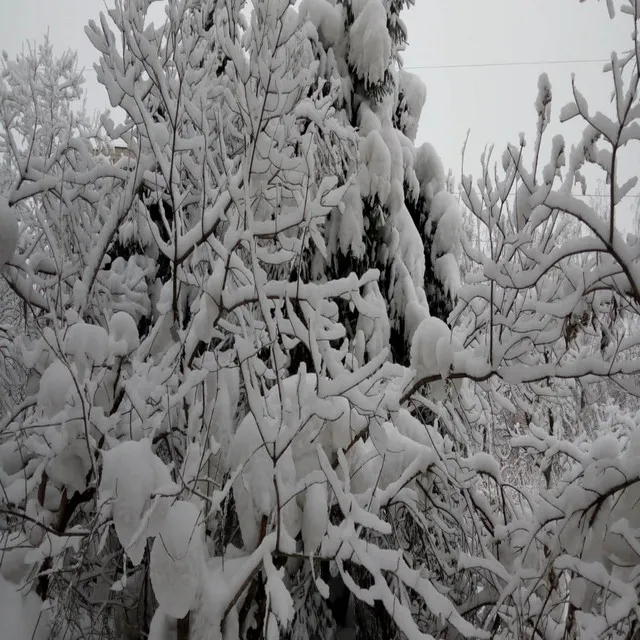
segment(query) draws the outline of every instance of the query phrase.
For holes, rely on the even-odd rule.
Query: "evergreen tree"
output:
[[[328,273],[333,276],[351,273],[361,274],[370,268],[380,269],[380,280],[365,293],[369,302],[387,310],[388,322],[369,322],[344,305],[341,316],[354,345],[356,357],[364,361],[379,349],[378,344],[390,338],[394,361],[408,365],[410,340],[417,322],[430,313],[446,321],[456,295],[459,218],[455,202],[447,201],[448,217],[438,233],[439,220],[430,216],[432,199],[445,189],[443,166],[433,148],[428,143],[416,149],[414,145],[420,115],[427,92],[419,78],[403,70],[400,52],[406,44],[406,29],[400,14],[408,3],[403,1],[337,2],[309,0],[302,3],[300,11],[308,16],[316,30],[312,39],[322,85],[337,84],[340,90],[333,104],[343,119],[358,132],[358,158],[357,175],[338,211],[332,213],[328,227],[327,244],[329,255],[326,259]]]

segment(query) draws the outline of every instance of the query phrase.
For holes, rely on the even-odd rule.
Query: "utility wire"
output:
[[[570,194],[574,197],[579,197],[600,198],[610,198],[610,194]],[[622,195],[622,199],[628,198],[632,199],[636,199],[640,198],[640,194],[627,194],[623,196]]]
[[[610,194],[590,194],[572,193],[571,196],[581,198],[610,198]],[[640,199],[640,194],[628,194],[623,196],[622,195],[622,199]],[[463,196],[462,192],[452,192],[451,195],[458,196]],[[513,198],[517,194],[513,193],[508,195],[509,198]]]
[[[482,63],[469,63],[453,64],[431,65],[421,65],[403,66],[403,69],[408,70],[454,69],[463,68],[487,68],[494,67],[527,66],[555,65],[578,64],[602,64],[612,62],[608,59],[581,59],[577,60],[551,60],[529,61],[496,62]],[[91,71],[95,72],[94,67],[83,67],[79,69],[80,72]]]
[[[609,59],[582,59],[578,60],[562,60],[520,61],[502,62],[480,63],[447,64],[439,65],[426,65],[404,66],[404,70],[437,69],[475,68],[486,67],[498,67],[521,66],[553,65],[574,64],[592,64],[599,63],[599,64],[611,62]]]

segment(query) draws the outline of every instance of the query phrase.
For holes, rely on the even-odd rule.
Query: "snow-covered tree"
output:
[[[550,87],[543,76],[537,101],[538,131],[532,159],[521,146],[509,146],[493,175],[487,153],[479,182],[463,177],[464,203],[478,221],[484,252],[462,234],[460,204],[447,190],[443,167],[431,145],[413,145],[426,89],[401,67],[403,1],[263,0],[248,7],[240,0],[177,0],[166,4],[164,21],[151,23],[148,0],[127,0],[86,28],[100,55],[96,76],[126,120],[93,128],[71,105],[82,93],[72,57],[57,63],[45,45],[46,65],[7,61],[0,103],[5,177],[0,205],[0,270],[23,312],[8,337],[28,379],[0,426],[0,613],[29,638],[37,620],[42,637],[189,639],[401,637],[555,638],[632,637],[636,624],[637,504],[637,420],[631,403],[613,410],[603,402],[588,417],[591,430],[580,436],[587,419],[581,402],[602,378],[633,394],[639,361],[635,323],[640,302],[637,241],[618,234],[615,207],[630,187],[616,184],[618,149],[639,138],[637,29],[632,53],[612,58],[615,117],[591,114],[580,92],[561,115],[586,119],[587,131],[571,152],[555,137],[546,167],[540,159],[550,112]],[[605,169],[611,201],[604,218],[572,193],[586,161]],[[466,251],[466,282],[459,284],[460,243]],[[127,146],[118,160],[108,152],[115,140]],[[637,2],[622,4],[638,25]]]
[[[357,357],[366,359],[368,351],[377,352],[380,340],[390,335],[393,358],[408,365],[411,337],[426,308],[446,322],[459,280],[457,257],[459,246],[459,205],[446,199],[444,172],[441,161],[431,145],[414,146],[420,115],[426,99],[426,88],[418,77],[403,70],[400,52],[406,43],[406,29],[400,14],[408,1],[384,2],[380,0],[365,2],[305,0],[300,9],[316,28],[312,40],[322,84],[337,83],[339,90],[334,104],[342,119],[358,131],[359,160],[356,180],[350,188],[341,208],[331,216],[328,228],[326,267],[334,275],[349,272],[361,273],[372,267],[381,270],[379,282],[367,292],[368,299],[388,308],[390,327],[376,327],[345,311],[343,315],[348,335],[357,338]],[[437,194],[439,199],[431,216],[431,202]],[[449,210],[449,216],[439,225],[444,209]]]
[[[482,227],[482,247],[465,241],[466,254],[477,265],[460,291],[460,302],[454,314],[464,328],[464,346],[475,349],[476,359],[456,365],[453,372],[476,383],[479,425],[484,423],[486,448],[506,422],[505,409],[519,417],[506,428],[516,438],[500,445],[517,468],[510,479],[518,493],[501,487],[500,530],[491,537],[495,552],[489,565],[486,555],[468,563],[489,570],[493,583],[484,622],[503,637],[632,638],[637,630],[635,575],[631,567],[637,564],[637,488],[636,441],[640,432],[635,408],[626,411],[621,395],[637,397],[639,365],[635,324],[639,315],[637,239],[622,234],[616,220],[621,200],[635,186],[637,178],[619,183],[619,160],[622,148],[638,143],[638,10],[637,2],[621,2],[621,9],[633,23],[631,51],[613,55],[607,69],[613,84],[612,114],[592,113],[574,81],[572,102],[560,111],[561,121],[579,117],[586,123],[581,140],[569,149],[561,135],[552,138],[548,164],[542,164],[543,139],[551,114],[551,88],[545,75],[541,76],[535,105],[538,117],[533,153],[528,155],[524,140],[505,149],[501,170],[492,168],[488,153],[483,159],[483,173],[474,186],[471,176],[462,177],[463,199]],[[584,170],[588,164],[602,171],[607,185],[607,207],[593,206],[573,194],[576,187],[585,190]],[[595,403],[594,391],[605,388],[604,380],[619,389],[614,400],[609,393]]]
[[[429,312],[424,290],[424,252],[419,233],[405,205],[405,181],[418,189],[412,141],[395,124],[413,137],[419,112],[412,81],[396,95],[396,48],[403,30],[395,3],[345,8],[346,70],[335,76],[322,67],[335,53],[318,47],[318,28],[305,11],[280,0],[256,3],[248,21],[241,2],[171,2],[162,25],[149,23],[147,1],[133,0],[118,5],[86,30],[101,56],[96,71],[112,102],[127,114],[122,126],[102,118],[107,139],[124,141],[128,152],[113,163],[108,148],[67,111],[67,130],[54,126],[65,113],[62,101],[53,121],[32,117],[33,136],[21,117],[4,118],[3,140],[15,145],[16,173],[1,210],[3,223],[14,228],[23,208],[33,218],[6,250],[4,277],[27,306],[34,328],[15,339],[29,376],[25,399],[0,424],[2,502],[3,580],[35,590],[45,603],[52,636],[167,637],[200,638],[298,635],[318,615],[327,631],[355,633],[354,603],[384,611],[390,634],[417,637],[426,630],[456,628],[466,635],[474,632],[425,564],[426,555],[439,559],[432,546],[413,560],[404,532],[429,529],[424,495],[444,480],[449,487],[460,468],[451,442],[438,427],[423,425],[398,403],[414,374],[389,358],[390,325],[409,333]],[[339,270],[336,247],[362,246],[374,240],[366,265]],[[366,216],[384,214],[373,235],[356,214],[368,206]],[[8,110],[25,89],[24,79],[2,96]],[[432,153],[421,156],[425,168],[438,161]],[[392,288],[402,294],[387,310]],[[452,571],[453,555],[439,573]]]
[[[56,59],[47,37],[39,47],[30,46],[13,61],[5,53],[0,60],[0,116],[3,134],[0,138],[0,273],[5,272],[0,285],[0,356],[2,363],[0,370],[0,415],[22,399],[24,374],[14,342],[19,329],[28,320],[21,297],[15,294],[19,290],[25,295],[27,289],[24,270],[49,271],[42,251],[47,244],[39,220],[46,203],[35,201],[17,203],[10,214],[6,198],[21,184],[23,173],[30,170],[40,161],[45,160],[50,171],[61,166],[59,153],[64,149],[71,133],[81,128],[87,135],[91,124],[81,111],[82,77],[76,67],[77,57],[70,51]],[[54,215],[46,220],[52,231],[64,236],[64,229],[57,228],[56,219]],[[20,254],[28,259],[26,264],[19,260],[10,261],[20,240]]]

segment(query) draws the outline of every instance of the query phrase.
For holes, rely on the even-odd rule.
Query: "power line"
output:
[[[611,195],[607,194],[570,194],[574,197],[580,197],[601,198],[605,198],[609,199]],[[630,198],[631,199],[636,199],[640,198],[640,194],[629,194],[622,196],[622,199]]]
[[[581,198],[610,198],[610,194],[578,194],[572,193],[571,196]],[[628,194],[623,196],[622,195],[622,199],[640,199],[640,194]],[[452,195],[457,196],[462,196],[462,192],[452,192]],[[517,194],[513,193],[507,196],[513,198]]]
[[[454,64],[432,65],[425,65],[405,66],[404,69],[409,70],[432,69],[445,69],[468,68],[491,67],[528,66],[554,65],[571,64],[593,64],[597,63],[601,64],[610,62],[610,59],[581,59],[577,60],[556,60],[524,61],[497,62],[483,63],[468,63]]]
[[[408,70],[454,69],[471,68],[482,68],[520,66],[564,65],[569,64],[602,64],[612,62],[608,59],[579,59],[577,60],[550,60],[528,61],[511,61],[499,62],[477,63],[444,64],[440,65],[420,65],[404,66],[403,69]],[[78,70],[82,73],[86,71],[95,71],[95,67],[83,67]]]

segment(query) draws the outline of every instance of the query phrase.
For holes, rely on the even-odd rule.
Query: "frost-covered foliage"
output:
[[[101,56],[95,70],[109,97],[128,116],[121,126],[103,117],[100,137],[69,106],[80,94],[80,79],[68,56],[47,76],[20,72],[21,58],[2,94],[4,148],[12,166],[3,202],[3,277],[23,302],[29,328],[14,327],[13,341],[28,376],[24,399],[0,423],[2,579],[41,598],[48,637],[201,638],[301,635],[313,618],[338,635],[369,627],[414,638],[441,628],[475,634],[448,594],[456,557],[442,557],[431,543],[414,559],[409,549],[444,516],[425,511],[427,492],[462,495],[461,468],[456,444],[441,426],[423,425],[400,401],[416,373],[393,361],[389,348],[392,327],[402,337],[407,365],[409,337],[428,316],[421,234],[405,205],[406,187],[430,200],[442,189],[441,165],[431,148],[418,153],[412,143],[425,93],[415,78],[398,72],[398,49],[404,39],[399,3],[363,2],[342,6],[310,2],[298,9],[280,0],[256,3],[248,19],[242,2],[171,2],[161,25],[148,21],[149,2],[134,0],[119,4],[85,30]],[[456,231],[433,220],[430,229],[453,256]],[[339,266],[339,256],[368,257],[352,270]],[[110,141],[127,145],[120,157],[110,154]],[[427,555],[443,565],[435,574],[424,564]],[[453,434],[456,417],[441,418]],[[368,225],[380,213],[376,235]],[[443,340],[437,353],[453,354]],[[463,468],[476,469],[472,456]]]
[[[608,412],[605,401],[588,418],[581,404],[604,377],[633,392],[638,348],[635,332],[623,336],[622,327],[637,327],[636,243],[619,237],[613,220],[620,195],[614,163],[618,146],[637,138],[637,54],[612,61],[618,122],[589,114],[581,94],[564,114],[588,117],[589,128],[564,169],[564,143],[554,140],[550,165],[537,168],[550,112],[550,87],[542,78],[538,101],[539,125],[532,170],[520,148],[508,148],[500,177],[488,179],[489,158],[477,188],[464,178],[465,204],[485,228],[490,250],[482,253],[462,234],[462,211],[447,189],[442,164],[431,145],[413,145],[426,89],[399,65],[406,32],[401,20],[402,0],[303,1],[265,0],[247,8],[241,0],[170,2],[160,25],[150,21],[148,0],[128,0],[90,24],[85,32],[101,56],[95,70],[112,103],[127,113],[123,125],[104,118],[96,131],[70,107],[81,87],[68,57],[46,77],[16,72],[2,88],[2,149],[10,168],[3,184],[0,220],[14,235],[4,235],[2,276],[24,308],[7,337],[28,377],[21,397],[0,421],[0,612],[22,633],[49,638],[243,639],[248,638],[551,638],[632,636],[637,600],[634,582],[638,433],[632,404]],[[585,161],[595,161],[611,176],[611,224],[569,194]],[[512,413],[513,443],[498,442],[492,428],[504,413]],[[588,439],[563,427],[576,417],[592,426]],[[463,284],[458,269],[463,244],[470,268]],[[589,233],[567,233],[568,218],[589,229]],[[116,139],[127,146],[117,157],[110,150]],[[445,322],[456,299],[455,327]],[[516,208],[509,209],[507,194],[516,189]],[[70,92],[57,93],[64,77]],[[597,150],[606,139],[614,151]],[[50,98],[48,116],[38,110]]]

